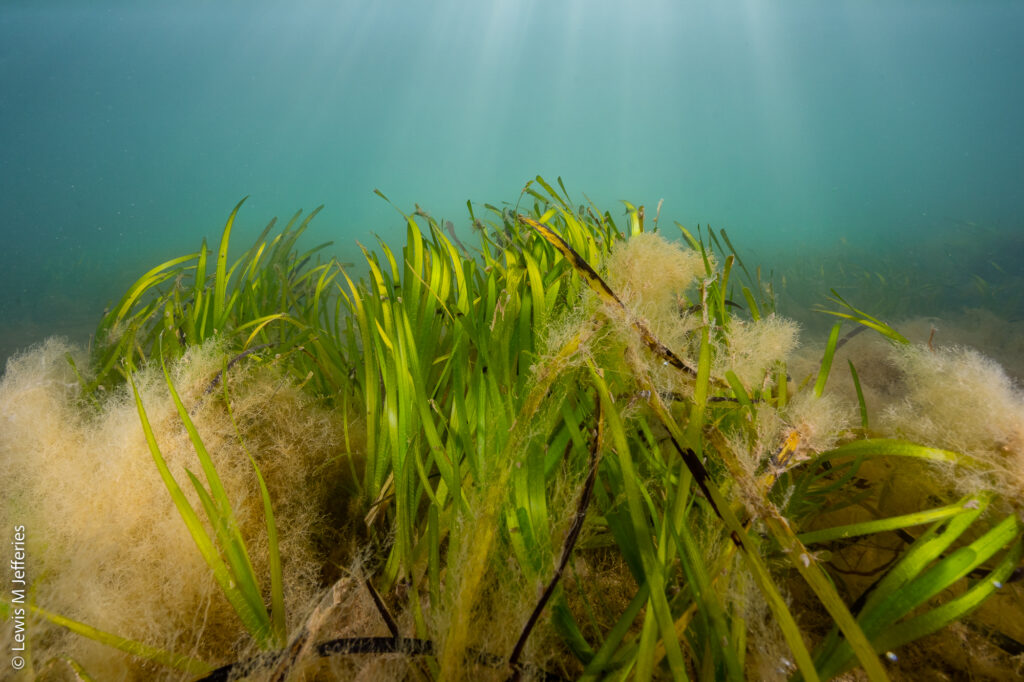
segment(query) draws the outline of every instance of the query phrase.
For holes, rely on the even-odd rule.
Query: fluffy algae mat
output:
[[[234,209],[215,251],[202,248],[148,270],[102,318],[88,351],[53,338],[9,360],[0,384],[0,516],[10,538],[10,587],[2,597],[5,678],[126,680],[527,679],[868,680],[1013,676],[1024,652],[1021,587],[1024,395],[997,364],[971,349],[914,342],[836,293],[820,311],[837,321],[820,349],[798,349],[798,325],[776,314],[770,281],[746,267],[724,231],[668,227],[628,202],[620,221],[537,177],[512,206],[468,205],[473,230],[460,236],[416,207],[400,251],[381,242],[357,269],[298,246],[313,213],[267,229],[239,258],[228,259]]]

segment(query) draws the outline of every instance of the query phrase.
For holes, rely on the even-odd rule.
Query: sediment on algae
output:
[[[227,258],[234,208],[217,250],[184,256],[148,271],[102,319],[88,355],[52,339],[10,361],[0,386],[2,523],[28,526],[33,585],[32,673],[68,678],[75,666],[100,679],[194,679],[212,673],[253,678],[601,679],[626,673],[638,679],[816,679],[859,668],[868,679],[909,678],[925,669],[944,675],[963,663],[928,645],[953,625],[1007,671],[1024,623],[1006,603],[1019,603],[1021,393],[997,366],[972,351],[913,345],[886,323],[837,295],[830,311],[842,323],[820,347],[799,346],[799,326],[776,312],[770,283],[741,259],[725,232],[659,227],[630,203],[621,221],[538,179],[527,184],[518,212],[469,204],[477,240],[455,236],[420,210],[408,217],[404,248],[367,251],[362,277],[316,249],[302,252],[299,237],[314,214],[265,233],[233,264]],[[233,580],[215,581],[216,559],[204,558],[157,468],[158,451],[225,564],[244,546],[257,580],[255,604],[238,602]],[[151,647],[130,656],[45,614],[55,614]],[[255,630],[243,614],[263,610],[269,619],[285,613],[280,639]],[[213,480],[197,453],[200,436],[232,511],[218,508]],[[862,326],[874,329],[881,351],[849,333]],[[281,558],[283,597],[275,597],[276,556]],[[143,438],[143,411],[152,427],[157,450]],[[273,521],[269,525],[259,477],[265,480]]]

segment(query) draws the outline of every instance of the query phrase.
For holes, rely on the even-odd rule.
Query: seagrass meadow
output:
[[[389,680],[811,680],[1008,679],[1020,674],[1024,646],[1022,494],[1024,490],[1024,393],[999,364],[976,351],[878,318],[881,299],[829,292],[826,270],[815,314],[826,323],[820,342],[800,344],[800,327],[775,309],[779,281],[745,260],[726,232],[673,224],[651,207],[601,208],[538,176],[510,204],[466,204],[473,230],[461,233],[419,208],[406,216],[405,243],[362,246],[363,263],[344,264],[302,238],[316,211],[271,224],[235,258],[230,234],[244,199],[232,211],[218,242],[152,266],[102,316],[87,350],[53,338],[9,359],[0,387],[0,516],[5,527],[24,525],[28,572],[26,589],[3,594],[4,651],[21,650],[25,665],[12,679],[69,680]]]

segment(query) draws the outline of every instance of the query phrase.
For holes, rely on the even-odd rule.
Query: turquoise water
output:
[[[235,201],[249,194],[237,228],[238,244],[254,236],[270,218],[325,204],[308,243],[333,239],[342,258],[353,258],[354,243],[402,237],[401,217],[372,193],[377,187],[409,211],[416,202],[468,234],[465,201],[512,202],[529,178],[562,176],[571,192],[617,212],[620,198],[652,207],[664,198],[663,220],[726,227],[737,245],[778,265],[801,268],[820,256],[832,268],[847,248],[868,271],[876,254],[889,275],[905,266],[945,282],[970,270],[1015,302],[1022,300],[1024,211],[1024,3],[988,1],[719,2],[559,0],[340,1],[336,2],[5,2],[0,12],[0,231],[0,356],[53,332],[83,341],[104,307],[144,269],[216,238]],[[956,296],[939,295],[950,306],[971,305],[969,281]]]

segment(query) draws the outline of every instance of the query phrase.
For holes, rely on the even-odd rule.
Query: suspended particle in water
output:
[[[780,660],[781,665],[777,667],[777,671],[783,674],[788,674],[797,668],[796,667],[795,663],[789,659],[785,657],[781,657]]]
[[[887,651],[885,654],[886,658],[891,662],[895,662],[898,661],[898,657],[895,653],[891,651]]]
[[[997,580],[992,580],[992,584],[996,589],[1000,589],[1004,586],[1002,582]]]

